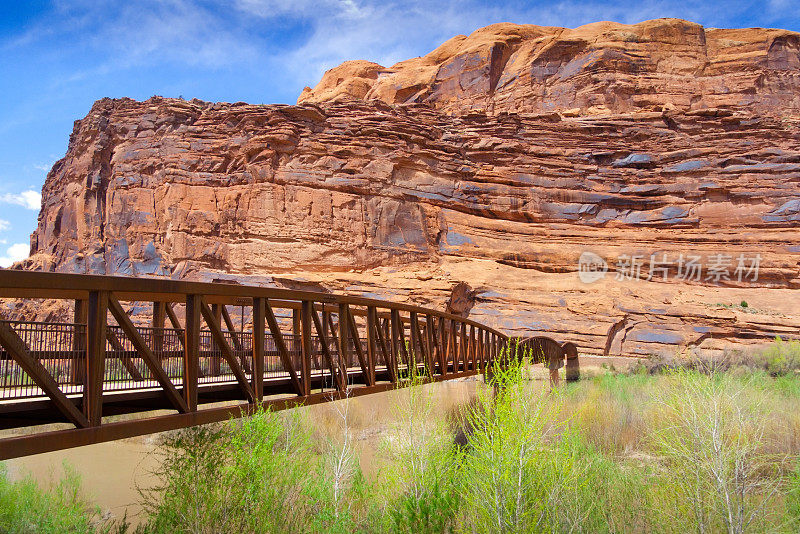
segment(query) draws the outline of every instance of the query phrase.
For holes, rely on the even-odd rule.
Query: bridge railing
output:
[[[220,283],[211,284],[168,280],[10,271],[0,271],[0,299],[56,299],[72,312],[72,320],[40,322],[14,320],[0,315],[0,429],[52,422],[68,422],[85,432],[71,442],[101,441],[109,436],[129,435],[226,418],[235,413],[230,406],[218,408],[219,401],[245,401],[236,405],[240,413],[262,405],[307,403],[392,388],[413,371],[433,381],[478,373],[496,356],[508,339],[500,332],[469,319],[413,305],[345,295]],[[170,410],[176,414],[147,419],[149,426],[109,421],[108,416],[156,410]],[[166,416],[170,423],[151,423]],[[3,442],[0,438],[0,458],[4,457]]]

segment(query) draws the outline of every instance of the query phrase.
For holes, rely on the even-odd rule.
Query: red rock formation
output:
[[[38,228],[32,237],[32,255],[23,268],[88,273],[167,276],[208,280],[234,278],[247,282],[325,288],[443,307],[455,282],[466,281],[475,289],[476,303],[469,316],[520,335],[544,334],[598,352],[645,354],[690,345],[713,349],[799,333],[798,290],[800,286],[800,132],[796,98],[797,52],[787,52],[797,35],[775,30],[708,30],[678,21],[653,21],[630,27],[603,23],[574,30],[498,25],[450,41],[428,56],[392,67],[404,81],[390,98],[382,67],[365,62],[348,63],[326,74],[319,87],[300,100],[348,100],[296,106],[229,104],[156,98],[143,102],[103,99],[74,127],[67,153],[47,176]],[[706,268],[719,253],[731,256],[730,280],[676,281],[679,256],[698,255]],[[640,256],[647,278],[651,259],[665,255],[672,261],[666,281],[655,264],[651,281],[614,280],[631,256]],[[580,253],[589,250],[605,258],[612,272],[602,280],[586,285],[577,276]],[[733,275],[737,257],[761,255],[758,280]],[[583,115],[512,113],[512,109],[538,110],[548,101],[581,108]],[[688,78],[707,88],[729,88],[703,92],[699,101],[678,99]],[[701,72],[685,66],[702,39],[710,59]],[[637,112],[602,116],[586,115],[590,104]],[[556,65],[545,82],[531,82],[532,65]],[[377,95],[394,103],[406,91],[402,100],[426,100],[427,105],[355,101]],[[481,90],[490,113],[475,112]],[[436,84],[416,83],[431,71]],[[604,67],[584,67],[590,55]],[[661,111],[640,112],[655,101]],[[600,103],[589,96],[601,93],[609,98]],[[609,60],[612,47],[623,59]]]
[[[497,24],[481,28],[470,35],[454,37],[429,54],[387,67],[364,61],[349,61],[327,72],[315,89],[305,88],[297,103],[376,99],[388,103],[427,103],[450,114],[468,111],[541,113],[557,111],[577,115],[678,109],[684,111],[712,108],[745,108],[761,114],[780,114],[800,111],[800,34],[791,31],[756,29],[706,29],[697,24],[677,19],[656,19],[633,25],[599,22],[572,29],[531,25]]]
[[[445,304],[445,311],[451,314],[458,315],[462,317],[468,317],[471,310],[474,307],[476,294],[474,290],[466,282],[459,282],[452,288],[450,296]]]

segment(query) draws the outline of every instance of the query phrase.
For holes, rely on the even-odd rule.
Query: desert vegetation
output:
[[[98,523],[99,511],[89,505],[81,494],[79,475],[67,467],[63,478],[44,489],[29,477],[14,482],[10,481],[5,466],[0,465],[0,532],[15,533],[38,533],[53,534],[67,532],[94,532]]]
[[[412,384],[398,399],[393,425],[384,432],[374,474],[362,474],[353,437],[349,399],[335,403],[334,419],[324,437],[297,411],[266,413],[216,426],[192,428],[172,435],[164,441],[155,486],[141,492],[147,515],[140,526],[105,522],[81,500],[75,478],[45,490],[28,481],[12,483],[0,478],[0,530],[13,532],[104,531],[175,532],[705,532],[797,532],[800,521],[800,343],[778,341],[766,351],[750,356],[731,354],[708,359],[683,355],[649,362],[624,373],[610,369],[550,393],[544,382],[529,379],[526,367],[513,364],[497,376],[497,387],[481,387],[472,401],[442,417],[436,409],[435,389],[419,385],[420,377],[408,377]]]

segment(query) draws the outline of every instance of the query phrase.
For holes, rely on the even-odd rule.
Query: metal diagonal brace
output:
[[[31,355],[24,342],[7,322],[0,321],[0,343],[7,352],[11,355],[34,382],[52,401],[67,419],[78,427],[85,428],[90,426],[88,420],[84,415],[66,396],[59,388],[58,385],[41,363]]]
[[[348,328],[359,362],[362,373],[362,378],[364,379],[364,383],[370,386],[374,385],[369,369],[369,365],[363,350],[357,327],[352,313],[350,310],[349,306],[345,306],[346,313],[345,324]],[[340,324],[342,320],[340,316]]]
[[[294,390],[298,395],[302,395],[303,390],[295,370],[280,329],[268,299],[265,299],[265,314],[267,322],[281,360],[290,377],[290,381]]]
[[[186,402],[178,392],[174,385],[155,356],[145,342],[116,298],[110,295],[109,302],[109,309],[117,322],[131,342],[153,375],[164,390],[168,399],[180,413],[187,413],[190,411]]]
[[[329,343],[321,321],[316,310],[313,310],[311,315],[320,341],[323,356],[327,361],[332,374],[334,376],[337,390],[342,391],[346,390],[346,370],[341,367],[341,365],[337,367],[334,363],[329,347]]]
[[[245,393],[250,402],[255,402],[255,395],[245,374],[239,362],[235,356],[222,331],[220,325],[216,320],[215,316],[202,297],[201,298],[200,308],[204,319],[211,331],[212,336],[222,352],[241,388]]]

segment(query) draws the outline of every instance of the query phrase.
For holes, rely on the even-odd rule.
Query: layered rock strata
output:
[[[389,67],[366,61],[349,61],[327,72],[315,88],[305,88],[298,103],[377,99],[386,103],[426,103],[449,114],[469,111],[502,112],[567,112],[571,114],[605,114],[611,112],[652,111],[744,107],[761,114],[781,114],[800,110],[800,33],[775,29],[715,29],[679,19],[660,19],[629,25],[601,21],[574,29],[502,23],[481,28],[468,36],[458,35],[425,56],[406,60]]]

